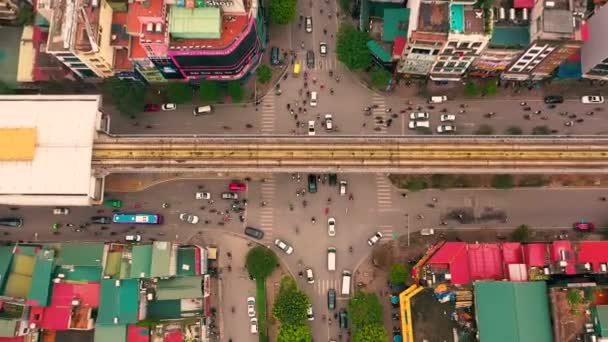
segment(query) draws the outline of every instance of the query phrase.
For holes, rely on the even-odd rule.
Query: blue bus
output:
[[[162,224],[162,216],[158,214],[141,214],[121,213],[117,213],[113,215],[112,220],[113,223],[134,224]]]

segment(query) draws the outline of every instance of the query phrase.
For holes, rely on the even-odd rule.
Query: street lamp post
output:
[[[405,214],[406,218],[406,222],[407,236],[407,245],[409,248],[410,244],[410,223],[409,214]]]

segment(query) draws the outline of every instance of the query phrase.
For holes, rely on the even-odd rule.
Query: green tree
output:
[[[200,99],[205,102],[216,103],[220,98],[220,91],[219,84],[214,81],[203,80],[200,84]]]
[[[551,134],[551,130],[548,126],[544,125],[540,125],[542,126],[535,126],[532,130],[532,134],[535,135],[549,135]]]
[[[367,324],[360,328],[356,330],[353,336],[353,342],[381,342],[388,341],[388,335],[384,327],[380,324]]]
[[[180,82],[171,82],[166,86],[167,97],[168,101],[177,104],[181,104],[192,101],[192,88],[189,84]]]
[[[242,102],[244,97],[244,93],[245,93],[243,88],[239,81],[230,81],[227,86],[227,91],[233,102]]]
[[[104,81],[102,85],[102,92],[106,100],[107,100],[117,108],[121,114],[128,116],[133,116],[143,110],[145,97],[146,86],[142,83],[138,81],[128,80],[123,80],[113,77]]]
[[[341,10],[344,12],[350,12],[351,8],[351,0],[340,0],[339,2]]]
[[[471,97],[477,96],[479,91],[476,83],[472,81],[468,81],[465,85],[465,95]]]
[[[427,181],[424,177],[420,176],[415,176],[407,180],[406,187],[407,189],[412,192],[420,191],[425,189],[428,188],[428,183]]]
[[[497,92],[497,84],[495,80],[489,80],[491,81],[487,81],[484,85],[484,91],[483,89],[484,94],[489,95],[495,95]]]
[[[502,174],[500,175],[495,175],[492,180],[492,187],[496,188],[497,189],[509,189],[514,187],[514,181],[512,176],[508,174]]]
[[[392,266],[390,272],[389,277],[391,284],[396,285],[405,285],[407,282],[410,276],[410,272],[408,266],[407,268],[404,264],[398,263],[393,265]]]
[[[373,324],[381,325],[383,321],[382,315],[383,309],[377,294],[369,292],[359,291],[348,301],[348,311],[350,320],[354,330],[362,328],[368,324]]]
[[[511,240],[517,242],[525,242],[529,240],[530,236],[530,231],[529,226],[525,225],[520,225],[516,229],[515,228],[511,234]]]
[[[7,84],[1,81],[0,82],[0,94],[9,95],[14,94],[15,92],[15,90]]]
[[[509,126],[505,131],[506,134],[509,135],[519,135],[523,134],[523,131],[521,127],[517,126]]]
[[[308,296],[301,291],[297,287],[295,280],[291,276],[286,276],[281,279],[279,291],[276,297],[272,311],[274,317],[283,324],[304,324],[307,319],[307,309],[309,302]]]
[[[258,279],[264,279],[270,275],[274,270],[277,266],[277,262],[278,262],[276,254],[270,249],[262,246],[257,246],[251,249],[250,249],[246,256],[246,267],[253,278]]]
[[[337,36],[336,52],[339,60],[352,70],[359,70],[367,68],[371,62],[371,57],[366,44],[370,39],[367,32],[357,30],[351,23],[345,23],[340,26]]]
[[[311,331],[309,326],[305,324],[282,324],[279,329],[277,338],[277,342],[312,342],[312,336]]]
[[[271,80],[272,76],[272,70],[268,65],[264,64],[258,67],[256,72],[257,74],[257,81],[263,84],[267,83]]]
[[[270,2],[269,8],[270,12],[270,20],[275,24],[283,25],[287,24],[293,20],[296,16],[296,8],[297,0],[274,0]]]
[[[494,128],[491,126],[487,124],[481,124],[476,131],[476,134],[479,135],[490,135],[494,134]]]
[[[371,80],[371,84],[375,87],[380,89],[384,89],[388,84],[392,77],[392,74],[385,69],[380,67],[374,67],[370,73]]]
[[[25,6],[21,6],[17,15],[16,22],[19,25],[24,26],[33,24],[35,16],[33,10],[33,8],[29,5],[23,5]]]

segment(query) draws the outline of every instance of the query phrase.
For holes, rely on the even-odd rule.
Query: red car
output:
[[[229,186],[229,190],[235,192],[244,192],[246,189],[247,188],[245,183],[230,183]]]
[[[144,111],[149,112],[153,112],[160,111],[160,106],[156,104],[146,104],[144,108]]]
[[[589,222],[577,222],[573,224],[574,228],[575,229],[581,231],[592,231],[595,229],[595,225],[593,223]]]

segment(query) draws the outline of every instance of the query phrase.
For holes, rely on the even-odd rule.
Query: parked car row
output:
[[[412,129],[426,128],[430,128],[430,114],[427,112],[411,112],[409,118],[410,116],[409,128]],[[451,133],[456,131],[456,127],[450,123],[456,121],[456,116],[452,114],[441,114],[440,117],[440,122],[445,123],[440,125],[436,128],[437,133]]]

